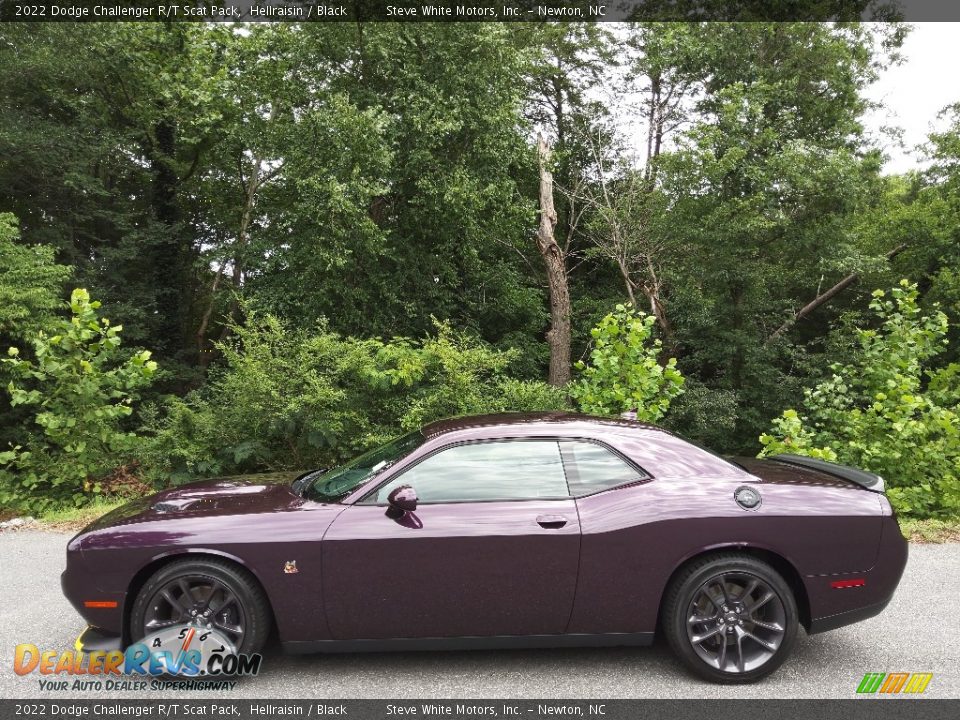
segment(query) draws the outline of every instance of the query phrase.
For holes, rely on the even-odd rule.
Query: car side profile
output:
[[[517,647],[645,645],[661,630],[686,667],[716,682],[749,682],[770,674],[787,659],[801,626],[812,635],[875,616],[890,602],[906,563],[908,549],[879,477],[853,468],[795,456],[729,461],[660,428],[635,422],[556,413],[481,415],[435,422],[333,469],[299,475],[262,475],[208,480],[167,490],[114,510],[69,541],[63,591],[89,625],[78,642],[86,649],[113,649],[178,623],[218,628],[243,652],[258,652],[274,626],[284,649],[291,652]]]

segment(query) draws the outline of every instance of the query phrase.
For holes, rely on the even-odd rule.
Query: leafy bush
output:
[[[879,329],[858,329],[855,355],[849,363],[832,364],[832,376],[806,392],[802,411],[788,410],[773,422],[773,429],[759,438],[763,446],[761,456],[789,452],[855,465],[884,476],[889,489],[888,494],[900,512],[921,517],[956,514],[960,509],[960,365],[952,364],[935,369],[931,362],[947,347],[948,317],[936,307],[930,314],[921,314],[916,286],[904,281],[889,294],[875,290],[870,307],[879,321]]]
[[[19,339],[45,328],[53,319],[56,311],[62,304],[62,286],[72,269],[54,262],[55,251],[53,247],[41,245],[27,246],[15,242],[18,233],[16,217],[9,213],[0,213],[0,336]]]
[[[568,405],[564,391],[541,382],[512,379],[507,374],[510,365],[520,357],[520,350],[495,350],[465,334],[455,332],[448,324],[436,323],[437,335],[415,344],[402,339],[396,339],[382,346],[376,357],[377,366],[398,392],[400,427],[409,430],[439,418],[492,412],[566,409]]]
[[[693,376],[686,376],[683,388],[684,392],[670,404],[669,414],[662,421],[665,427],[716,451],[729,449],[730,438],[734,436],[738,415],[738,394],[734,390],[709,387]]]
[[[225,473],[285,469],[325,465],[381,438],[386,430],[367,418],[377,416],[364,394],[374,370],[366,342],[346,343],[334,334],[321,331],[314,334],[291,330],[271,316],[252,316],[245,325],[233,326],[232,340],[218,344],[224,363],[212,369],[205,387],[182,398],[170,397],[162,407],[152,407],[144,413],[145,438],[138,454],[150,477],[163,481],[184,482],[194,478]]]
[[[152,477],[163,482],[182,482],[201,476],[262,470],[290,470],[333,465],[410,428],[442,417],[491,411],[565,408],[563,393],[542,383],[511,380],[505,373],[517,353],[497,350],[439,323],[436,335],[419,342],[397,337],[388,341],[346,339],[321,328],[313,332],[292,331],[274,317],[251,315],[245,325],[233,327],[233,340],[219,346],[225,360],[202,389],[182,398],[170,398],[164,407],[155,407],[146,412],[145,429],[148,435],[141,444],[139,457]]]
[[[39,331],[50,328],[63,304],[63,284],[71,272],[70,267],[55,263],[54,247],[41,245],[24,245],[18,242],[19,230],[17,220],[11,213],[0,213],[0,348],[26,341]],[[0,449],[20,442],[26,428],[32,427],[32,415],[23,408],[11,408],[7,397],[0,392]],[[4,365],[0,365],[0,388],[5,387],[11,378],[10,370]]]
[[[629,305],[618,304],[613,313],[607,314],[591,332],[593,343],[589,365],[581,361],[576,364],[581,376],[570,388],[570,393],[584,412],[599,415],[616,415],[628,411],[636,411],[638,421],[653,422],[660,420],[668,410],[672,401],[683,392],[684,378],[676,367],[676,358],[671,358],[664,366],[657,361],[662,349],[662,341],[653,338],[654,317],[635,310]]]
[[[11,405],[31,407],[36,431],[26,434],[21,443],[0,454],[0,504],[40,509],[67,501],[79,506],[101,491],[100,478],[126,457],[136,436],[122,429],[122,421],[130,415],[137,390],[148,384],[157,367],[147,351],[124,353],[121,349],[121,328],[98,316],[99,302],[91,302],[87,290],[75,289],[69,304],[72,317],[55,323],[56,335],[39,331],[32,340],[34,360],[23,358],[18,348],[11,347],[4,362],[14,378],[8,385]]]

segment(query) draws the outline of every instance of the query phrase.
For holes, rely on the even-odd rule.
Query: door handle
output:
[[[542,515],[537,517],[537,522],[541,527],[549,529],[557,529],[565,526],[567,522],[567,518],[559,515]]]

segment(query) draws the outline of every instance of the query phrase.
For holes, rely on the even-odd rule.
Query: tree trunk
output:
[[[188,264],[181,243],[187,242],[182,234],[180,209],[178,204],[179,178],[173,167],[177,144],[177,129],[174,121],[162,120],[154,125],[155,146],[150,154],[152,205],[154,216],[163,227],[163,231],[147,251],[156,291],[158,349],[163,357],[172,358],[177,356],[183,348],[182,320],[189,315],[186,307],[188,282],[185,276]]]
[[[204,375],[212,359],[211,355],[212,350],[207,347],[206,339],[206,335],[214,308],[218,286],[223,274],[223,264],[222,261],[219,265],[210,290],[210,297],[209,302],[202,316],[200,324],[196,333],[196,343],[198,359],[198,363]]]
[[[549,383],[557,387],[569,383],[571,371],[571,325],[570,321],[571,309],[565,256],[555,239],[555,230],[557,219],[553,196],[553,177],[547,167],[551,149],[541,134],[537,142],[540,181],[539,195],[540,213],[540,222],[536,237],[538,248],[543,259],[549,286],[551,326],[546,336],[550,349]]]
[[[852,272],[829,289],[819,294],[773,332],[768,338],[765,344],[773,341],[790,329],[794,324],[831,300],[859,279],[859,272]],[[884,255],[887,260],[891,260],[906,248],[906,244],[901,244]]]
[[[650,303],[651,310],[663,334],[664,340],[660,357],[661,364],[665,364],[670,358],[677,355],[679,348],[663,301],[661,297],[661,283],[659,279],[651,257],[648,255],[646,259],[647,263],[649,282],[643,284],[642,288]]]
[[[243,254],[249,242],[249,234],[258,193],[262,186],[276,173],[276,169],[270,173],[263,174],[263,159],[254,154],[251,173],[248,179],[244,181],[242,167],[242,158],[238,160],[238,176],[243,192],[243,204],[232,266],[233,291],[237,292],[241,288],[243,277]],[[208,347],[207,334],[216,299],[217,289],[223,275],[224,261],[221,261],[211,287],[209,301],[196,334],[196,343],[200,367],[205,372],[212,359],[212,348]],[[235,299],[231,304],[227,317],[235,315],[238,309]]]

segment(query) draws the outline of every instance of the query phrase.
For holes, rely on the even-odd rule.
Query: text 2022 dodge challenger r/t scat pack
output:
[[[728,461],[663,430],[634,422],[564,414],[508,414],[437,421],[334,469],[287,477],[265,475],[209,480],[167,490],[111,512],[70,540],[62,583],[65,594],[90,625],[78,641],[86,650],[115,648],[176,624],[218,628],[240,652],[256,652],[274,626],[285,649],[292,652],[593,645],[639,645],[651,642],[658,628],[689,669],[716,682],[745,682],[765,676],[786,660],[801,624],[809,634],[832,629],[879,614],[892,597],[906,563],[907,547],[879,477],[856,469],[795,456]]]

